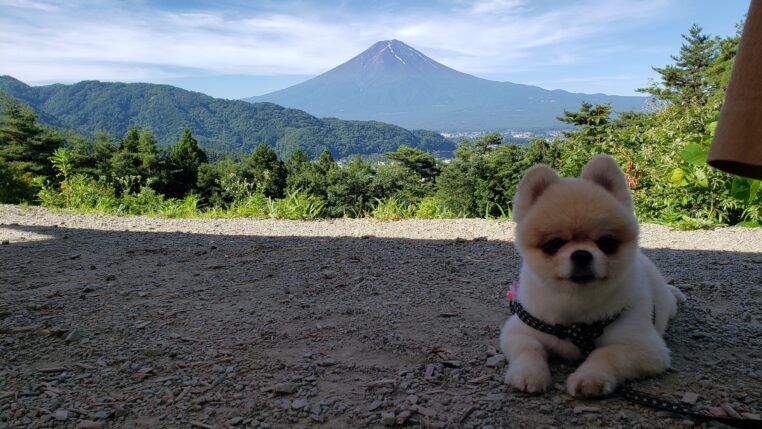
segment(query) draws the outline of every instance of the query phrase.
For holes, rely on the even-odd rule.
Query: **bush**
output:
[[[408,204],[398,200],[392,196],[384,200],[376,199],[377,203],[371,212],[371,216],[376,219],[383,220],[395,220],[411,218],[415,216],[417,209],[416,204]]]

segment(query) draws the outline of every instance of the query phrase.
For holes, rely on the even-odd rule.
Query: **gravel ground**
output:
[[[509,314],[503,294],[519,269],[519,259],[511,242],[512,223],[481,220],[418,220],[391,222],[344,220],[301,222],[241,219],[173,220],[155,218],[57,214],[38,208],[0,207],[0,409],[0,427],[65,427],[69,428],[377,427],[385,426],[489,428],[516,427],[665,427],[716,426],[637,406],[616,398],[582,401],[571,398],[561,388],[573,365],[552,361],[555,389],[541,396],[527,396],[510,390],[502,383],[504,361],[497,351],[500,326]],[[643,224],[641,244],[666,276],[689,297],[668,331],[667,341],[673,352],[673,369],[659,377],[635,382],[634,388],[675,400],[695,401],[694,409],[729,414],[762,412],[762,229],[729,228],[686,232]]]

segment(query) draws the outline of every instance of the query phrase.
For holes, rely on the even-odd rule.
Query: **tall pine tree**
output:
[[[195,190],[197,186],[199,167],[203,164],[208,162],[206,153],[198,147],[198,143],[187,127],[177,144],[173,148],[167,159],[167,166],[169,170],[169,177],[165,192],[168,197],[181,197],[190,191]]]
[[[675,65],[668,65],[662,68],[656,67],[652,68],[661,76],[661,82],[652,84],[649,88],[641,88],[637,91],[653,94],[658,99],[684,106],[691,106],[701,108],[705,106],[709,96],[716,82],[712,82],[708,75],[708,70],[714,62],[719,50],[717,40],[705,34],[699,25],[695,24],[689,29],[689,34],[682,36],[685,42],[681,47],[679,55],[670,57],[675,61]]]
[[[7,95],[0,93],[0,155],[10,167],[36,175],[53,176],[52,166],[48,159],[52,154],[53,150],[62,145],[63,139],[54,132],[43,128],[36,124],[37,116],[30,107]]]
[[[273,198],[281,198],[284,194],[287,172],[283,162],[279,160],[275,151],[270,147],[262,142],[254,151],[248,160],[245,175],[250,179],[256,182],[258,187],[266,196]]]

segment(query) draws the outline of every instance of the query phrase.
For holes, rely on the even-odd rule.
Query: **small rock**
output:
[[[295,399],[291,404],[291,408],[298,410],[305,409],[309,408],[309,402],[303,399]]]
[[[59,409],[54,412],[53,416],[55,420],[60,421],[66,421],[69,417],[69,413],[67,410]]]
[[[402,425],[412,416],[413,412],[409,410],[403,410],[403,411],[399,413],[396,417],[396,424],[398,425]]]
[[[76,428],[79,429],[98,429],[102,427],[103,426],[102,422],[93,421],[89,420],[82,420],[77,424]]]
[[[260,389],[264,392],[270,392],[277,395],[280,394],[291,394],[297,391],[298,387],[296,384],[287,382],[283,382],[285,383],[280,383]]]
[[[78,342],[79,341],[84,337],[84,333],[80,330],[75,329],[71,331],[70,331],[64,340],[68,343]]]
[[[392,412],[386,412],[386,411],[381,413],[381,423],[385,426],[393,426],[395,423],[395,414]]]
[[[722,407],[713,407],[709,406],[711,407],[707,407],[708,412],[713,416],[718,417],[727,417],[727,416],[725,412]]]
[[[324,367],[329,366],[333,366],[338,364],[338,361],[335,359],[330,357],[326,357],[326,358],[318,362],[318,365]]]
[[[754,420],[762,420],[762,417],[759,415],[761,414],[743,412],[741,413],[740,413],[743,418]]]
[[[379,400],[374,400],[368,407],[368,411],[373,411],[379,408],[383,403],[383,402]]]
[[[409,395],[406,397],[406,401],[413,405],[417,404],[419,399],[418,396],[414,395]]]
[[[573,410],[574,414],[589,413],[597,413],[601,412],[601,407],[595,406],[575,406]]]
[[[94,415],[95,418],[101,420],[106,420],[110,418],[112,416],[113,412],[108,410],[99,410],[101,411],[97,411]]]
[[[505,362],[505,357],[502,353],[498,353],[493,356],[489,357],[484,364],[488,367],[497,367],[503,365]]]
[[[149,293],[147,292],[141,291],[136,294],[140,297],[145,297],[149,295]]]
[[[227,423],[232,426],[235,426],[243,422],[244,419],[241,417],[235,417],[233,418],[229,419]]]
[[[685,392],[681,400],[684,403],[692,405],[696,403],[699,395],[693,392]]]
[[[741,415],[733,408],[731,404],[727,403],[723,403],[722,405],[721,403],[721,407],[727,414],[728,415],[733,418],[741,418]]]
[[[433,417],[436,415],[436,411],[434,409],[420,406],[419,405],[416,409],[418,413],[427,417]]]

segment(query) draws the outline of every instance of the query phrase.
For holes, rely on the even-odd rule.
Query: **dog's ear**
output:
[[[556,182],[560,181],[560,177],[556,173],[556,172],[546,165],[542,164],[538,164],[530,168],[526,171],[519,184],[513,202],[513,206],[512,217],[515,222],[520,222],[531,207],[548,187]]]
[[[580,177],[593,182],[604,188],[623,204],[627,207],[632,210],[633,206],[632,196],[625,177],[619,166],[613,158],[608,155],[600,154],[593,157],[584,168]]]

